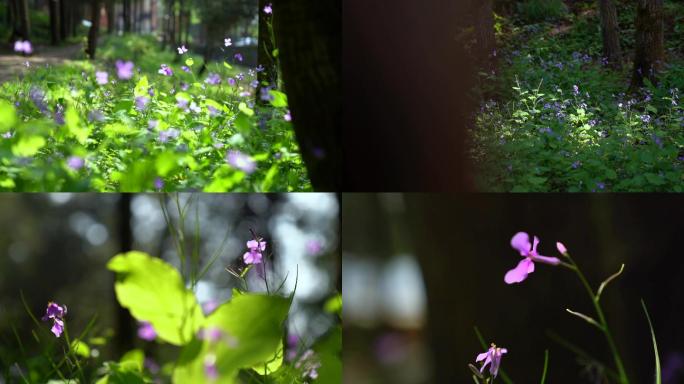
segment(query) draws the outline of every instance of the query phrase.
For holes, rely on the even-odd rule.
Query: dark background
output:
[[[594,289],[624,262],[625,272],[604,291],[601,302],[632,383],[653,382],[654,364],[649,330],[639,299],[645,300],[653,320],[665,376],[671,374],[666,383],[684,383],[684,334],[681,327],[684,322],[684,265],[681,221],[684,216],[684,197],[675,195],[430,195],[420,194],[352,195],[343,195],[343,253],[345,282],[352,273],[362,273],[359,264],[379,271],[399,254],[412,254],[419,263],[427,298],[427,323],[417,327],[402,327],[378,307],[356,308],[378,313],[374,321],[360,320],[349,310],[354,299],[345,292],[345,383],[471,383],[466,365],[482,350],[472,328],[477,325],[487,340],[509,349],[501,365],[516,383],[537,382],[541,376],[545,349],[550,349],[549,383],[593,383],[585,364],[577,361],[574,355],[549,338],[546,332],[551,330],[577,345],[609,366],[613,366],[603,335],[583,321],[565,312],[566,307],[595,317],[590,300],[574,273],[565,269],[537,264],[536,269],[522,284],[508,286],[503,281],[504,274],[519,262],[520,257],[509,245],[513,233],[524,231],[541,239],[539,250],[542,255],[559,256],[554,242],[562,241],[582,268]],[[367,291],[377,293],[382,285],[369,285]],[[395,291],[404,288],[400,280],[394,287]]]
[[[90,367],[100,367],[103,361],[120,358],[122,354],[134,347],[142,348],[161,363],[164,356],[174,359],[178,351],[137,339],[137,323],[117,303],[113,290],[114,274],[105,268],[107,261],[120,252],[132,249],[144,251],[178,266],[178,258],[161,209],[162,204],[167,207],[172,221],[177,227],[176,195],[182,205],[190,199],[185,232],[189,251],[195,243],[195,216],[199,219],[198,249],[203,267],[226,237],[225,245],[214,265],[198,285],[196,292],[200,304],[210,300],[226,301],[239,282],[226,271],[225,267],[239,267],[252,228],[268,242],[268,251],[274,254],[268,281],[280,281],[289,273],[284,290],[291,293],[295,283],[294,271],[300,272],[294,304],[287,327],[311,342],[334,324],[334,319],[323,311],[323,303],[336,291],[341,290],[338,245],[339,203],[335,194],[88,194],[55,194],[0,194],[0,380],[17,361],[24,372],[27,360],[40,365],[43,354],[55,340],[49,332],[50,325],[43,322],[37,332],[43,342],[37,343],[31,335],[34,325],[20,300],[22,291],[32,313],[40,319],[50,299],[68,307],[67,322],[72,340],[83,330],[92,316],[97,315],[97,321],[90,335],[107,338],[106,346],[91,346],[99,351],[99,357],[94,357]],[[263,282],[251,272],[248,277],[250,291],[264,291]],[[322,248],[316,254],[307,251],[307,242],[317,240]],[[61,351],[54,351],[57,360]]]

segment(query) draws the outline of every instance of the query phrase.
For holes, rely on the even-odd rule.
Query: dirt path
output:
[[[27,69],[25,65],[27,60],[31,66],[50,64],[50,65],[61,64],[77,58],[81,55],[82,49],[82,44],[74,44],[74,45],[55,47],[43,46],[35,46],[33,55],[26,57],[17,54],[13,52],[4,51],[0,52],[0,83],[13,79],[19,74]]]

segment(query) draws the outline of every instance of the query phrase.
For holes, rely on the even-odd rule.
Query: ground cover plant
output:
[[[510,243],[523,259],[512,269],[507,272],[504,277],[504,282],[509,285],[521,283],[530,276],[540,264],[544,264],[569,269],[575,273],[589,296],[596,315],[589,315],[567,308],[566,312],[579,318],[595,328],[604,336],[613,360],[613,366],[604,363],[599,359],[589,356],[573,343],[563,341],[565,347],[569,348],[580,357],[590,361],[597,368],[594,377],[595,382],[613,382],[623,384],[628,384],[630,380],[623,364],[620,352],[616,345],[600,301],[601,295],[610,282],[619,277],[625,268],[623,263],[617,272],[606,278],[595,290],[591,285],[580,268],[563,243],[557,242],[556,247],[561,257],[542,256],[537,249],[540,241],[535,235],[532,239],[526,232],[518,232],[512,238]],[[485,350],[474,358],[475,364],[468,364],[474,383],[494,383],[499,375],[504,383],[509,384],[513,382],[500,367],[505,355],[509,352],[508,348],[499,347],[493,343],[488,347],[477,326],[475,332]],[[642,299],[641,304],[647,320],[653,345],[655,365],[654,371],[655,383],[659,384],[662,382],[660,362],[655,334],[646,305]],[[545,384],[549,363],[549,351],[546,349],[541,374],[541,383]]]
[[[275,267],[273,245],[254,231],[245,232],[239,260],[227,266],[216,262],[226,243],[225,237],[212,255],[201,255],[197,237],[184,239],[186,217],[191,223],[196,208],[194,196],[184,201],[176,196],[178,212],[170,212],[162,205],[178,260],[166,260],[141,251],[123,252],[110,258],[105,266],[114,277],[113,287],[118,304],[127,310],[137,323],[137,342],[135,347],[113,358],[109,352],[121,336],[98,324],[103,314],[84,303],[53,301],[47,291],[45,307],[36,314],[23,292],[21,298],[25,311],[21,320],[30,323],[31,332],[17,332],[18,325],[12,325],[14,350],[7,345],[0,357],[0,383],[153,383],[339,383],[341,379],[341,295],[333,294],[321,303],[324,316],[333,319],[334,325],[317,318],[317,325],[326,330],[319,338],[301,332],[287,319],[293,311],[292,306],[301,279],[298,270],[289,271],[282,277]],[[236,282],[228,300],[199,301],[200,280],[218,269],[223,276]],[[76,317],[89,319],[83,328],[70,320]],[[284,288],[287,278],[295,282],[293,291]],[[34,355],[27,351],[37,349],[41,352]]]
[[[535,192],[684,191],[684,111],[680,99],[684,84],[684,60],[682,40],[682,4],[665,0],[662,15],[664,29],[664,61],[657,61],[650,71],[634,65],[639,45],[635,38],[637,4],[627,1],[613,1],[617,8],[618,43],[623,52],[615,61],[608,57],[602,40],[601,11],[597,2],[578,2],[548,10],[529,0],[509,15],[496,16],[496,69],[481,72],[478,93],[482,102],[471,130],[471,157],[476,169],[478,188],[489,191]],[[643,77],[641,84],[635,83],[637,75]]]
[[[26,67],[18,78],[0,84],[0,189],[8,191],[147,191],[202,190],[210,192],[231,191],[303,191],[312,189],[293,132],[287,97],[277,80],[260,76],[263,72],[277,73],[279,69],[244,65],[246,53],[234,46],[236,38],[225,36],[214,42],[212,56],[218,56],[217,61],[193,54],[192,45],[180,44],[172,51],[161,49],[155,35],[123,35],[102,37],[96,61],[76,60],[60,65],[46,66],[34,63],[27,56]],[[19,40],[15,45],[15,53],[27,55],[33,51],[30,41]],[[261,8],[272,39],[271,5]],[[267,54],[278,58],[277,48]]]

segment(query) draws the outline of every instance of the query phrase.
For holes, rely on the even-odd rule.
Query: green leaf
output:
[[[242,102],[240,104],[239,102],[238,108],[241,112],[250,117],[254,115],[254,113],[253,109],[249,108],[246,103]]]
[[[125,353],[121,358],[119,362],[122,367],[126,367],[127,370],[132,370],[142,372],[144,363],[144,352],[139,349],[134,349]]]
[[[147,96],[148,94],[148,89],[149,85],[148,81],[147,76],[143,76],[137,83],[134,89],[134,96],[136,97]]]
[[[89,129],[83,125],[76,109],[72,107],[68,107],[65,113],[65,124],[70,135],[76,138],[76,139],[81,145],[85,144],[89,135]]]
[[[661,370],[659,357],[657,343],[655,334],[649,314],[644,302],[643,298],[641,301],[643,309],[645,313],[648,323],[651,334],[654,351],[655,359],[655,368],[656,384],[661,384]]]
[[[224,342],[216,343],[195,339],[183,349],[173,376],[174,382],[185,383],[204,382],[204,362],[209,354],[215,356],[216,366],[219,373],[218,383],[234,383],[239,370],[269,363],[282,347],[282,327],[290,308],[291,300],[284,297],[245,293],[235,297],[229,302],[223,304],[207,318],[204,325],[205,329],[218,328],[228,337],[234,340],[233,344]]]
[[[159,339],[175,345],[183,345],[189,342],[194,336],[204,320],[202,311],[193,293],[185,288],[184,282],[176,269],[162,260],[141,252],[134,251],[117,255],[108,262],[107,268],[117,273],[117,280],[115,284],[115,290],[118,301],[123,307],[128,308],[132,315],[139,321],[146,321],[151,323],[157,334]]]
[[[236,117],[234,122],[235,126],[240,134],[244,136],[246,136],[252,129],[252,123],[250,119],[246,114],[242,113],[238,113],[237,117]]]
[[[324,306],[324,310],[329,313],[332,313],[341,314],[343,305],[342,299],[342,295],[339,293],[327,300]]]
[[[287,96],[285,93],[275,90],[271,89],[273,90],[269,90],[269,94],[274,98],[269,102],[275,107],[287,107],[288,105]]]
[[[624,268],[624,264],[622,264],[619,271],[612,275],[602,282],[597,292],[596,297],[596,301],[598,302],[603,291],[607,285],[608,284],[622,273]]]
[[[251,368],[254,370],[254,371],[263,376],[271,374],[275,372],[282,366],[284,358],[283,348],[282,341],[281,343],[273,356],[266,362],[262,364],[259,364]]]
[[[228,69],[232,69],[233,67],[228,63],[224,61],[223,65],[224,63],[224,66]]]
[[[194,60],[191,58],[189,58],[185,60],[185,64],[189,67],[192,67],[194,64]]]
[[[86,358],[90,356],[90,349],[86,343],[81,341],[77,339],[76,339],[72,341],[71,345],[71,349],[78,355]]]
[[[162,177],[167,175],[177,167],[177,163],[178,159],[177,155],[172,152],[162,152],[157,158],[155,163],[157,172]]]
[[[41,148],[45,146],[46,142],[42,136],[23,136],[12,148],[12,153],[16,156],[25,157],[29,157],[35,155]]]
[[[3,133],[11,129],[17,122],[17,118],[15,110],[13,105],[9,102],[4,100],[0,100],[0,133]]]
[[[338,384],[342,382],[342,334],[341,327],[337,325],[327,336],[317,343],[313,348],[322,365],[318,370],[318,377],[314,382],[318,384]]]

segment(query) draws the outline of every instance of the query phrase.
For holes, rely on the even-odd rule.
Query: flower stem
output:
[[[595,309],[601,329],[605,336],[614,359],[619,378],[619,382],[622,384],[628,384],[629,381],[619,353],[608,326],[602,309],[597,297],[583,273],[569,254],[564,255],[570,260],[572,266],[582,283],[590,297]]]

